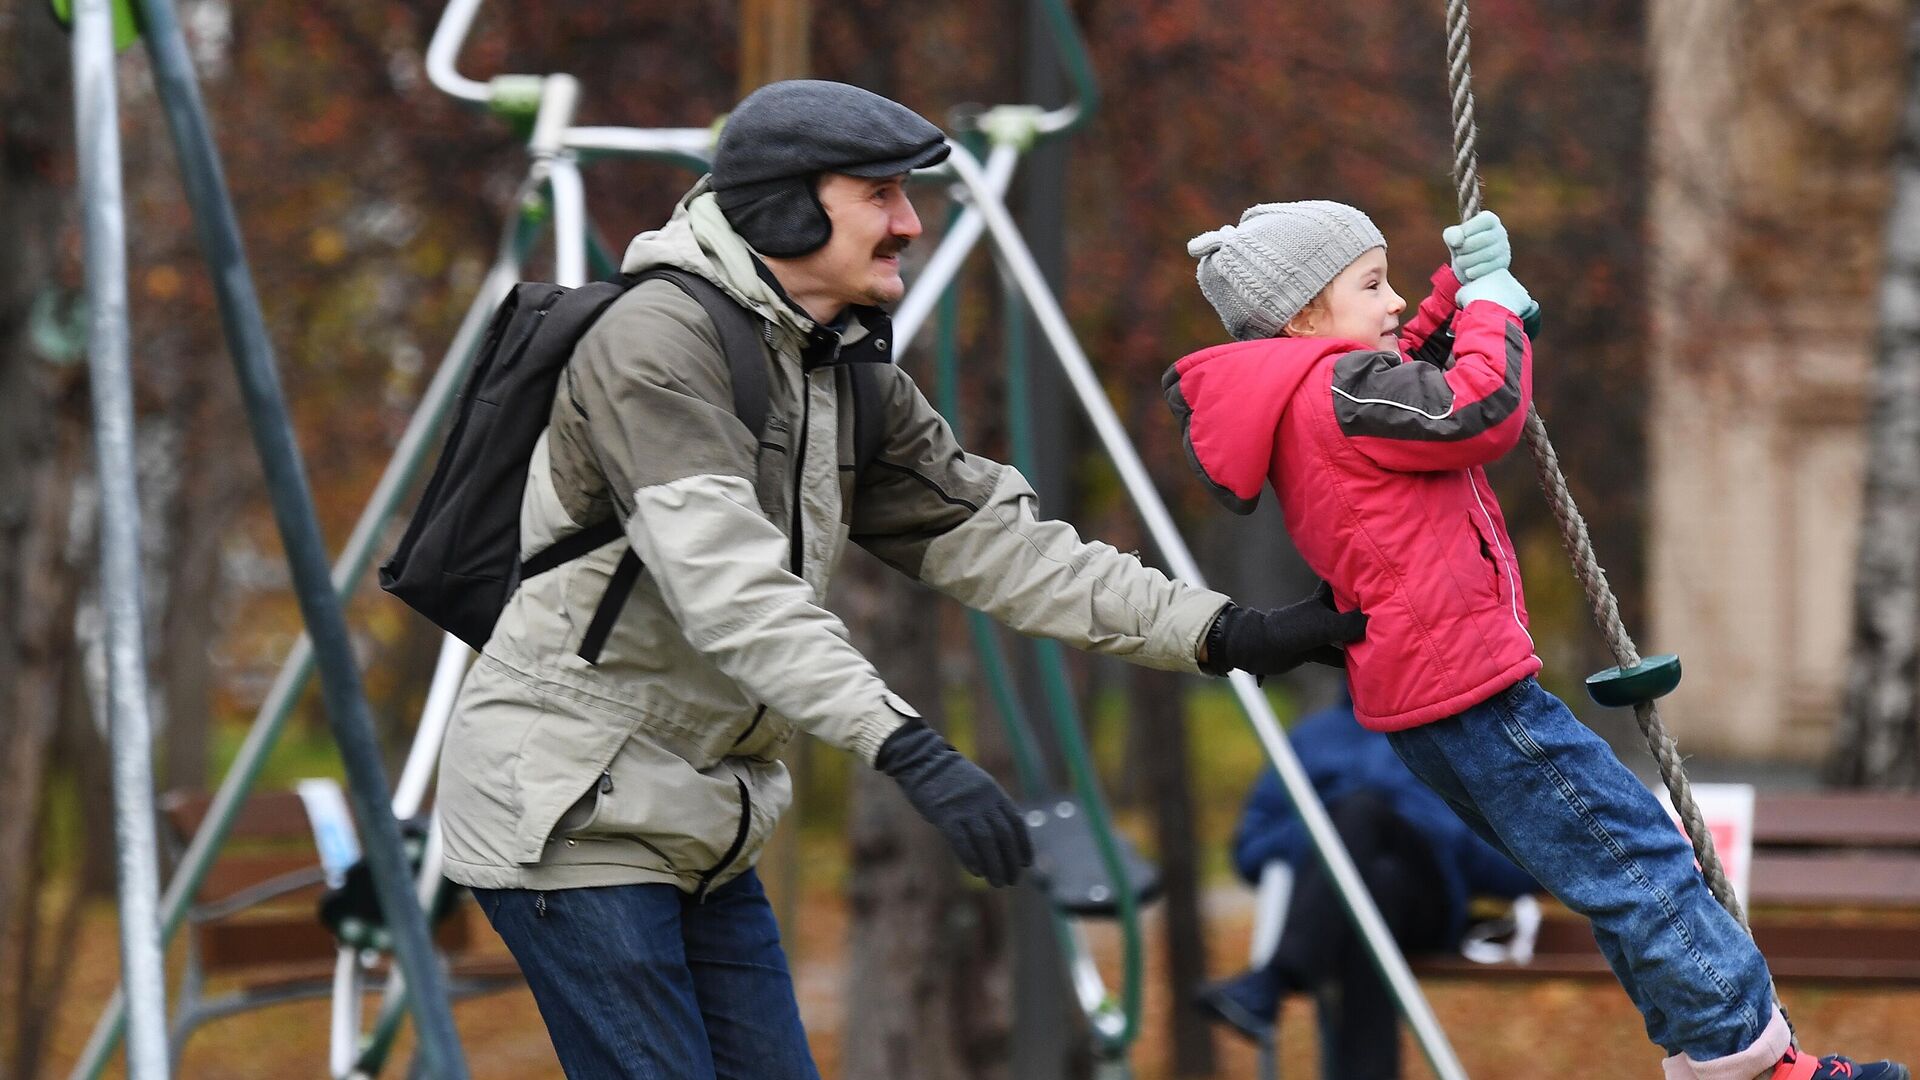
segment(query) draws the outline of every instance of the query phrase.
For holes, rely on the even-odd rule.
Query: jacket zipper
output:
[[[704,903],[715,878],[722,872],[738,857],[747,840],[751,818],[751,796],[745,781],[736,775],[736,782],[741,796],[741,814],[735,837],[732,844],[718,863],[702,875],[694,897],[695,903]]]

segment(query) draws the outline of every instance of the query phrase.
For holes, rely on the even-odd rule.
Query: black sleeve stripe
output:
[[[863,546],[876,541],[905,541],[924,544],[947,535],[964,524],[967,519],[960,519],[927,528],[898,532],[877,532],[850,534],[848,539]]]
[[[1409,354],[1411,360],[1428,364],[1443,370],[1450,366],[1451,354],[1454,337],[1452,326],[1454,317],[1450,315],[1445,323],[1439,327],[1422,343],[1420,347]]]
[[[1342,430],[1351,437],[1379,437],[1413,441],[1448,442],[1475,438],[1507,421],[1519,409],[1521,373],[1526,344],[1520,328],[1509,323],[1505,338],[1506,367],[1502,384],[1493,394],[1460,408],[1442,370],[1427,363],[1403,363],[1394,352],[1362,351],[1347,354],[1336,363],[1333,385],[1335,413]]]

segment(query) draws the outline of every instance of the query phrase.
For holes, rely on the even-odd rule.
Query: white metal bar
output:
[[[569,153],[563,153],[550,161],[549,180],[554,212],[555,283],[571,287],[579,287],[588,281],[585,215],[585,195],[577,160]]]
[[[554,155],[565,149],[567,135],[578,106],[580,87],[577,78],[563,73],[545,76],[540,83],[540,102],[529,138],[529,150],[537,158]]]
[[[354,1065],[360,1032],[363,991],[363,978],[358,949],[340,946],[337,950],[333,984],[329,1050],[329,1076],[338,1079],[349,1075]]]
[[[108,0],[76,0],[72,7],[76,143],[84,235],[96,469],[99,477],[100,603],[106,617],[107,690],[118,882],[122,978],[130,999],[127,1069],[133,1080],[166,1080],[170,1067],[165,998],[165,972],[158,907],[160,889],[151,762],[152,735],[145,670],[140,527],[128,313],[126,233],[112,13]]]
[[[395,816],[403,821],[413,818],[419,813],[432,780],[444,737],[464,674],[474,653],[458,636],[444,635],[418,728],[394,795],[393,806]]]
[[[1125,1016],[1112,1007],[1107,986],[1095,960],[1091,943],[1080,921],[1071,919],[1066,922],[1071,945],[1070,974],[1082,1012],[1103,1037],[1116,1038],[1126,1025]]]
[[[426,68],[433,85],[452,96],[485,105],[490,99],[489,85],[462,76],[457,70],[458,56],[470,31],[481,0],[450,0],[437,26],[426,53]]]
[[[572,127],[565,134],[564,145],[572,150],[630,154],[669,154],[695,158],[704,161],[711,159],[717,132],[711,127],[653,129],[610,126]]]
[[[1087,415],[1147,525],[1150,534],[1175,576],[1199,586],[1204,583],[1200,572],[1036,262],[1003,203],[990,189],[981,166],[964,147],[956,145],[948,161],[973,195],[996,248],[1021,289]],[[1310,834],[1352,918],[1394,994],[1434,1072],[1443,1080],[1465,1080],[1465,1073],[1351,861],[1306,774],[1285,739],[1271,708],[1252,676],[1238,670],[1231,675],[1231,685]]]
[[[905,355],[910,344],[926,323],[936,305],[984,233],[984,222],[977,208],[969,206],[951,225],[892,318],[896,357]],[[986,183],[997,197],[1005,196],[1021,153],[1018,147],[1010,143],[997,143],[990,153],[985,171]]]

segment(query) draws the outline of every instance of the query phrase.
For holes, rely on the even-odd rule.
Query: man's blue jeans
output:
[[[1459,715],[1388,736],[1396,751],[1414,773],[1450,803],[1466,823],[1521,865],[1567,906],[1590,920],[1599,947],[1643,1018],[1651,1041],[1698,1062],[1741,1052],[1754,1044],[1774,1016],[1767,966],[1751,939],[1713,898],[1696,866],[1690,845],[1651,793],[1564,704],[1529,678]]]
[[[750,871],[710,893],[702,904],[673,886],[660,883],[547,891],[473,889],[480,906],[510,949],[528,981],[567,1077],[581,1080],[819,1080],[800,1019],[775,919],[755,872]]]

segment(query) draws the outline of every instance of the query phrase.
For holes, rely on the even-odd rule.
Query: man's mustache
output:
[[[890,257],[902,253],[909,247],[911,240],[907,238],[892,238],[883,242],[876,247],[874,253],[876,258]]]

